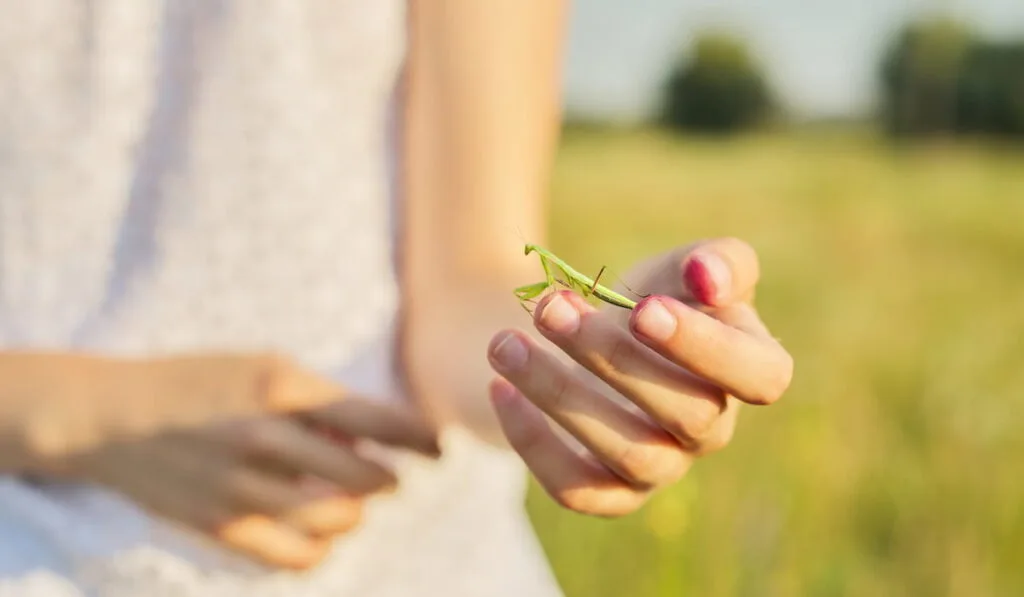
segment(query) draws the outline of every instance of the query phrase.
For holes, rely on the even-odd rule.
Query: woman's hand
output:
[[[190,405],[196,396],[223,401],[229,392],[237,394],[228,401],[236,417],[211,416],[205,424],[177,424],[149,433],[135,433],[48,461],[46,469],[54,474],[99,484],[122,494],[156,515],[164,516],[270,566],[300,569],[315,565],[326,555],[331,539],[353,528],[359,521],[364,499],[394,490],[397,481],[391,469],[360,452],[359,442],[366,441],[407,449],[433,457],[439,454],[433,429],[409,409],[344,396],[343,389],[285,360],[273,359],[250,363],[243,357],[195,358],[162,362],[158,395],[176,389],[179,403]]]
[[[652,491],[680,480],[697,457],[723,448],[731,439],[740,402],[765,406],[776,401],[789,386],[793,368],[792,359],[761,322],[750,302],[759,273],[756,255],[749,246],[732,238],[697,243],[655,258],[639,266],[639,289],[651,293],[634,311],[596,309],[571,292],[559,292],[545,297],[534,312],[535,326],[542,335],[589,372],[586,376],[519,331],[507,330],[494,336],[488,353],[493,367],[501,376],[492,383],[491,396],[507,439],[551,496],[566,508],[593,515],[620,516],[640,508]],[[581,445],[576,450],[550,427],[545,414]]]

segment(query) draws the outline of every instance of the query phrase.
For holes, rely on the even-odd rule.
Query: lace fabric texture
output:
[[[446,461],[430,465],[411,457],[399,466],[404,484],[400,493],[370,503],[363,525],[339,541],[325,562],[308,574],[266,570],[156,521],[114,496],[91,488],[53,488],[41,495],[9,479],[0,481],[0,497],[6,517],[0,524],[4,548],[0,550],[0,597],[151,597],[245,596],[250,597],[331,597],[352,595],[380,597],[419,595],[458,596],[555,596],[560,595],[526,520],[521,514],[522,476],[517,462],[510,454],[476,444],[470,436],[454,431],[445,438]]]
[[[210,349],[278,350],[358,391],[379,396],[396,396],[390,369],[394,317],[398,300],[392,262],[393,229],[388,138],[389,111],[404,50],[404,3],[394,0],[269,0],[258,2],[239,0],[0,0],[5,18],[0,19],[0,341],[5,348],[86,348],[113,354],[147,354]],[[399,493],[372,503],[362,528],[340,540],[325,565],[305,575],[266,571],[174,528],[100,488],[36,483],[0,476],[0,596],[92,597],[233,595],[309,597],[419,595],[556,595],[557,589],[522,511],[524,472],[515,457],[453,429],[445,439],[447,457],[440,463],[398,457],[403,483]]]

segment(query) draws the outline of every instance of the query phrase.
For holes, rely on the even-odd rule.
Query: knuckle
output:
[[[552,410],[563,410],[571,406],[576,388],[569,375],[564,373],[560,373],[553,376],[550,382],[550,388],[548,391],[548,407]]]
[[[765,378],[758,389],[751,397],[751,402],[760,405],[770,405],[775,403],[785,394],[792,382],[794,366],[792,356],[784,352],[779,362]]]
[[[539,451],[543,444],[546,436],[547,430],[544,426],[538,425],[517,425],[512,429],[507,430],[509,440],[517,452],[522,455],[531,454]]]
[[[596,498],[596,492],[588,488],[573,488],[569,487],[556,490],[552,492],[553,499],[563,508],[582,514],[595,514],[600,510],[598,501]]]
[[[696,407],[677,414],[666,422],[665,426],[666,430],[689,447],[697,447],[704,441],[714,427],[720,415],[720,410],[709,403],[702,403]]]
[[[308,369],[292,358],[272,353],[266,353],[255,358],[257,400],[264,409],[273,412],[288,412],[305,411],[341,400],[345,394],[342,388],[330,380]]]
[[[675,481],[682,477],[686,470],[686,457],[681,449],[668,446],[658,446],[646,445],[634,442],[627,442],[614,464],[628,480],[636,484],[654,487],[666,485]]]
[[[632,365],[638,360],[637,346],[632,339],[620,335],[614,338],[610,344],[604,364],[602,368],[605,375],[614,375],[629,371]]]
[[[734,337],[729,333],[721,334],[718,324],[707,318],[700,317],[695,319],[687,324],[681,324],[678,334],[666,342],[666,348],[679,353],[680,357],[676,364],[681,365],[700,376],[712,374],[719,359],[717,355],[730,354],[733,350]],[[687,351],[686,346],[693,347]],[[703,350],[695,349],[703,346]]]
[[[625,516],[639,509],[646,499],[646,494],[613,490],[599,490],[592,486],[562,488],[551,493],[556,502],[562,507],[580,514],[605,518],[616,518]]]
[[[731,421],[729,424],[719,425],[706,437],[702,441],[698,455],[705,455],[720,451],[727,447],[731,442],[735,430],[735,426]]]

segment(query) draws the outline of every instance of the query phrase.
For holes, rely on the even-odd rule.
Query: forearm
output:
[[[485,393],[491,373],[486,362],[486,346],[491,334],[501,326],[521,323],[523,315],[510,290],[535,275],[535,263],[522,257],[523,241],[545,243],[546,189],[560,123],[560,72],[565,2],[545,0],[498,0],[483,3],[470,0],[410,2],[411,39],[406,82],[403,151],[403,283],[407,322],[414,333],[409,354],[412,377],[419,380],[426,395],[448,397],[450,412],[489,437],[498,433]],[[445,341],[443,350],[423,346],[428,340]]]
[[[156,359],[120,359],[91,354],[55,352],[0,352],[0,472],[54,472],[63,459],[112,441],[259,411],[269,399],[271,373],[275,370],[273,357],[241,355],[188,355]]]
[[[495,280],[521,265],[517,252],[524,237],[537,242],[543,241],[548,177],[560,125],[560,75],[563,3],[549,0],[495,0],[487,3],[470,0],[439,0],[412,3],[411,48],[408,62],[403,167],[405,221],[404,254],[410,289],[420,292],[436,287],[437,276],[447,276],[454,282]]]
[[[417,309],[418,316],[409,327],[403,344],[407,370],[417,395],[423,398],[436,417],[444,422],[455,422],[468,428],[481,438],[494,444],[504,445],[505,441],[487,396],[487,386],[496,375],[487,360],[487,347],[495,332],[502,328],[518,327],[532,333],[529,315],[523,311],[510,290],[511,285],[477,285],[454,288],[450,298],[431,307],[425,306]]]

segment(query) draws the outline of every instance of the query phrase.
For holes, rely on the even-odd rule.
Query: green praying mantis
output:
[[[533,244],[525,244],[525,256],[535,252],[539,257],[545,273],[545,281],[519,287],[514,290],[524,309],[530,312],[525,303],[532,302],[550,288],[560,285],[578,293],[587,298],[592,296],[614,306],[630,310],[636,308],[637,302],[598,283],[606,267],[601,269],[595,278],[591,278],[573,268],[563,260],[548,250]],[[561,278],[556,276],[556,271],[561,273]]]

